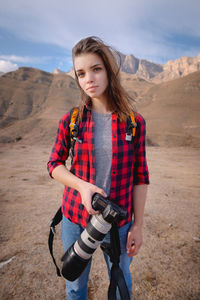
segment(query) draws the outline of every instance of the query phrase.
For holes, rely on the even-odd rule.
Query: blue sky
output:
[[[197,56],[200,51],[200,0],[101,0],[97,1],[93,0],[27,0],[1,0],[0,5],[0,71],[6,72],[14,70],[21,66],[29,66],[52,72],[56,67],[64,71],[68,71],[72,66],[71,49],[78,40],[91,35],[100,36],[106,43],[125,54],[132,54],[137,57],[164,64],[169,60],[173,60],[185,56]]]

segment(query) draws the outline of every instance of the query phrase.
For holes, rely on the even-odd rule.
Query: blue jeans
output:
[[[66,281],[66,290],[67,300],[87,300],[88,288],[88,284],[89,274],[91,266],[91,260],[90,262],[84,271],[79,278],[72,282],[67,280]],[[129,222],[129,223],[125,225],[119,229],[119,234],[121,247],[120,266],[123,272],[129,292],[131,297],[132,291],[132,282],[131,275],[129,269],[130,264],[133,259],[127,256],[126,250],[126,246],[127,234],[129,229],[133,222]],[[63,216],[62,224],[61,229],[61,236],[64,247],[64,252],[78,239],[84,228],[77,224],[72,223],[70,220]],[[108,255],[104,254],[104,256],[108,270],[109,278],[110,276],[110,272],[112,264],[110,260]],[[110,242],[110,232],[105,237],[103,241],[106,242]],[[118,295],[119,298],[119,292]]]

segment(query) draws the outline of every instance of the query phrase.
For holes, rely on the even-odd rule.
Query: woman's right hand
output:
[[[99,193],[100,194],[104,197],[107,197],[107,195],[104,190],[92,184],[87,182],[83,182],[79,190],[81,197],[82,203],[86,209],[89,214],[94,215],[98,214],[99,212],[93,209],[92,206],[91,201],[92,203],[92,197],[95,193]]]

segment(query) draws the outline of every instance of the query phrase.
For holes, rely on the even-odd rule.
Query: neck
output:
[[[104,113],[102,114],[110,113],[111,113],[111,112],[108,107],[108,101],[106,97],[100,99],[98,98],[92,98],[92,110],[93,110],[98,113]]]

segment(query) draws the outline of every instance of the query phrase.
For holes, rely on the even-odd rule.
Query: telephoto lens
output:
[[[99,194],[95,193],[92,199],[92,204],[93,208],[100,211],[100,214],[92,216],[89,223],[76,242],[68,248],[61,260],[63,261],[62,274],[64,278],[70,281],[76,280],[82,273],[88,264],[90,260],[92,255],[105,236],[111,228],[113,222],[120,218],[124,218],[127,213],[116,205],[112,205],[111,202]]]

